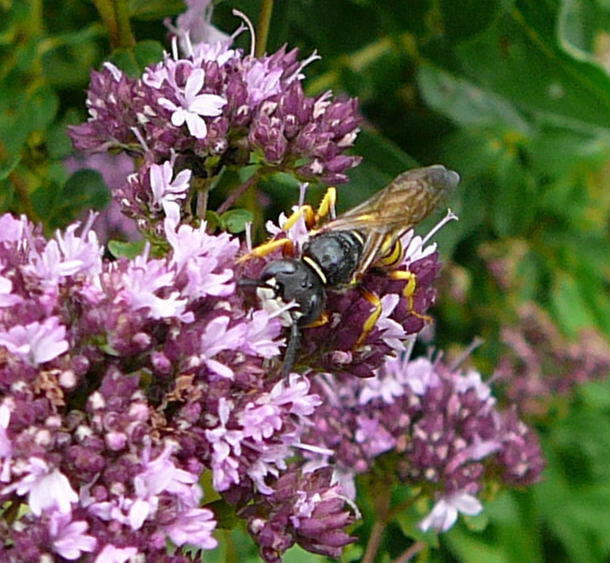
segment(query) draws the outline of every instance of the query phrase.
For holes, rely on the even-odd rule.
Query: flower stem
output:
[[[381,520],[375,521],[370,535],[365,554],[362,560],[362,563],[373,563],[386,527],[386,522]]]
[[[426,544],[422,541],[416,541],[396,559],[391,563],[405,563],[409,561],[416,555],[426,547]]]
[[[257,25],[256,33],[257,37],[257,43],[255,49],[255,53],[256,57],[261,57],[265,54],[273,7],[273,0],[262,0],[261,5],[261,9]]]
[[[368,542],[364,556],[361,563],[373,563],[380,546],[388,521],[388,514],[391,497],[391,491],[388,487],[385,491],[379,491],[376,504],[377,520],[375,520]]]
[[[258,173],[254,173],[251,177],[239,186],[232,192],[229,195],[216,211],[219,214],[221,214],[228,210],[237,200],[240,197],[252,186],[258,181],[259,177]]]
[[[93,0],[94,3],[108,31],[110,42],[113,49],[118,48],[132,48],[135,44],[135,40],[131,28],[129,18],[128,0]]]

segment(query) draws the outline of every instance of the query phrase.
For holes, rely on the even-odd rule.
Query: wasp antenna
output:
[[[255,287],[255,288],[268,286],[268,284],[264,281],[252,278],[241,278],[236,281],[237,287]]]
[[[297,323],[297,319],[293,319],[293,324],[292,322],[288,343],[284,357],[284,360],[281,371],[281,375],[285,377],[291,372],[295,363],[300,341],[300,330]]]

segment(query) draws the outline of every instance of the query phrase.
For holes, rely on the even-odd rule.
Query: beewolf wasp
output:
[[[394,269],[403,261],[404,249],[400,240],[402,235],[432,212],[443,197],[459,183],[459,175],[439,164],[407,171],[399,175],[387,186],[369,199],[336,218],[320,226],[320,222],[334,205],[335,189],[330,187],[316,214],[309,205],[303,206],[289,217],[283,227],[286,232],[302,215],[311,229],[309,240],[301,248],[299,257],[295,256],[294,245],[289,238],[272,240],[259,246],[240,258],[241,262],[256,257],[262,257],[279,248],[283,248],[284,258],[273,260],[264,267],[258,279],[240,279],[240,287],[254,287],[263,308],[270,312],[285,309],[287,304],[294,303],[281,317],[285,325],[290,327],[290,335],[284,359],[282,374],[290,372],[296,360],[302,328],[321,324],[326,300],[326,289],[339,290],[356,285],[371,267],[383,269],[393,278],[407,280],[403,293],[408,300],[415,290],[415,276],[410,272]],[[375,324],[381,312],[380,299],[360,286],[363,296],[371,302],[373,310],[357,343],[362,343]]]

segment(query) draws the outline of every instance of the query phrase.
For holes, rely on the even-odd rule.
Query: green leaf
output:
[[[219,219],[222,228],[234,234],[245,230],[246,223],[253,221],[254,216],[249,210],[239,208],[241,209],[232,209],[222,214]]]
[[[220,216],[216,211],[210,210],[206,211],[205,219],[207,223],[208,229],[211,231],[215,231],[221,225],[221,221]]]
[[[578,278],[567,272],[558,272],[555,277],[550,297],[553,312],[563,330],[569,334],[574,336],[581,328],[596,326],[595,317],[590,310],[586,301],[583,297]]]
[[[222,499],[221,499],[205,504],[205,507],[212,510],[217,521],[217,527],[221,529],[232,529],[237,525],[238,519],[234,508]]]
[[[143,69],[149,65],[160,61],[163,57],[164,48],[160,42],[151,40],[145,40],[137,43],[134,49],[135,57],[140,69]]]
[[[125,48],[117,48],[111,53],[109,60],[112,63],[129,76],[133,78],[139,77],[141,73],[141,70],[133,50]]]
[[[577,59],[600,65],[603,59],[603,55],[596,44],[603,36],[607,34],[610,27],[610,6],[595,0],[584,2],[573,0],[562,0],[559,13],[558,35],[559,43],[564,50]]]
[[[516,109],[510,102],[491,92],[483,89],[463,79],[429,65],[422,65],[418,71],[417,80],[422,94],[427,103],[436,111],[446,116],[460,125],[467,127],[485,127],[497,129],[502,128],[527,133],[530,128],[527,123]]]
[[[21,159],[20,155],[1,163],[0,168],[0,181],[6,180],[6,179],[17,166]]]
[[[166,17],[180,14],[186,10],[186,3],[182,0],[129,0],[129,12],[131,17],[140,20],[159,20]]]
[[[82,169],[77,171],[59,188],[54,184],[45,185],[37,189],[32,195],[32,202],[38,215],[46,220],[49,227],[54,228],[61,228],[76,218],[79,212],[86,209],[103,209],[110,201],[110,194],[100,173],[90,169]]]
[[[610,128],[610,76],[596,64],[579,60],[561,48],[556,35],[557,14],[552,10],[553,3],[518,0],[511,12],[503,15],[486,31],[475,39],[456,46],[456,54],[466,74],[474,82],[504,97],[547,120],[572,128],[591,131]]]
[[[440,9],[443,21],[445,34],[451,41],[457,43],[473,37],[486,29],[495,19],[501,7],[501,0],[462,0],[458,2],[454,0],[440,0]]]
[[[116,258],[124,257],[129,259],[133,259],[142,254],[146,244],[146,240],[141,240],[133,242],[126,242],[115,240],[110,240],[108,243],[108,249],[112,255]]]

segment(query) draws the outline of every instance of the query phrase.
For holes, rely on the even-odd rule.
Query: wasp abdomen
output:
[[[354,272],[359,263],[363,247],[363,238],[355,231],[335,231],[323,233],[311,238],[303,249],[303,260],[307,261],[313,269],[317,269],[318,273],[322,275],[324,284],[331,287],[350,283]]]

